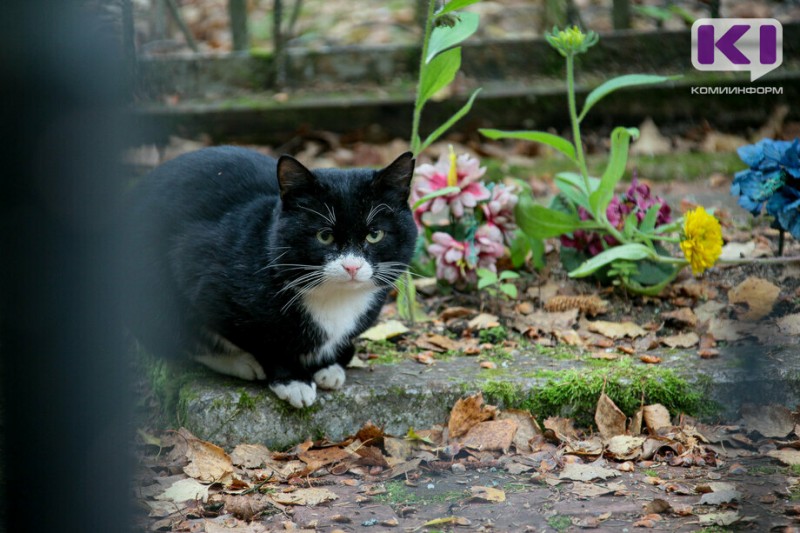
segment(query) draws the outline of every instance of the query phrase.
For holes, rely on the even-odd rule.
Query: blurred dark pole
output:
[[[631,27],[630,6],[630,0],[613,0],[612,9],[612,15],[614,30],[620,30],[628,29]]]
[[[249,50],[248,15],[247,8],[247,0],[228,0],[228,8],[232,37],[232,45],[234,51],[244,51]]]
[[[124,532],[130,523],[129,368],[119,322],[120,293],[125,283],[117,276],[121,177],[118,166],[123,134],[130,132],[123,119],[125,69],[116,28],[77,11],[81,3],[68,0],[4,0],[0,20],[0,117],[4,133],[0,138],[0,372],[2,376],[2,494],[0,498],[5,532]]]

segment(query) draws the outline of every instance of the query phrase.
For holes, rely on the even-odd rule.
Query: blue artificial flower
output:
[[[736,172],[730,193],[738,197],[738,204],[755,215],[761,214],[765,206],[768,213],[775,217],[775,223],[778,227],[788,231],[796,238],[800,238],[800,138],[791,141],[777,141],[770,139],[764,139],[755,144],[741,147],[738,151],[740,158],[748,165],[750,169]]]

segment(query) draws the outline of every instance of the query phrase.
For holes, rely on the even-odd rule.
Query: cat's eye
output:
[[[319,242],[323,244],[327,245],[331,244],[334,240],[334,236],[330,229],[322,229],[317,232],[316,237]]]
[[[367,235],[366,239],[368,243],[374,244],[382,240],[384,236],[384,230],[373,230]]]

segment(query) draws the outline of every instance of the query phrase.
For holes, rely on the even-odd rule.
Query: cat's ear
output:
[[[283,155],[278,159],[277,168],[277,174],[280,191],[280,195],[282,200],[297,193],[311,189],[316,183],[316,179],[312,172],[293,157],[288,155]]]
[[[407,152],[402,154],[384,169],[379,170],[376,174],[374,182],[377,187],[382,190],[399,196],[401,202],[406,202],[410,191],[410,185],[414,170],[415,162],[412,152]]]

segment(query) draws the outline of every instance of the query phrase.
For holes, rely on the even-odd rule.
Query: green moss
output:
[[[547,521],[548,525],[557,531],[564,531],[572,526],[572,521],[568,516],[562,515],[557,514],[548,518]]]
[[[557,360],[574,360],[580,358],[580,349],[573,347],[561,345],[551,347],[535,344],[530,348],[537,354]]]
[[[457,501],[466,496],[466,493],[462,491],[445,491],[431,490],[424,488],[406,486],[404,482],[398,481],[389,481],[384,485],[386,492],[382,494],[376,495],[375,500],[379,502],[400,506],[413,505],[426,505],[447,503]]]
[[[588,425],[592,423],[597,400],[604,389],[606,393],[624,413],[631,415],[638,409],[642,401],[646,404],[661,403],[673,414],[684,413],[694,416],[711,414],[717,407],[706,399],[708,381],[698,377],[698,382],[693,385],[668,369],[618,364],[604,368],[577,370],[572,369],[561,372],[557,378],[549,379],[532,398],[531,410],[540,417],[556,415],[573,415],[579,424]]]
[[[508,338],[508,332],[504,327],[500,326],[495,326],[495,327],[484,329],[479,331],[479,339],[481,343],[500,343]]]
[[[405,360],[404,355],[398,352],[396,344],[387,340],[373,341],[367,340],[359,343],[357,348],[359,352],[377,355],[377,358],[369,360],[371,364],[396,364]]]
[[[158,401],[159,409],[159,424],[164,427],[173,426],[185,419],[186,405],[197,396],[193,393],[185,390],[185,384],[204,372],[201,368],[191,364],[163,359],[154,356],[143,350],[139,349],[135,355],[139,367],[144,372],[153,393]]]
[[[538,417],[561,416],[573,417],[580,426],[592,426],[597,402],[604,388],[606,393],[625,414],[633,415],[644,400],[645,404],[661,403],[673,414],[683,413],[695,416],[711,415],[719,407],[706,399],[711,379],[700,375],[694,383],[690,383],[672,370],[632,364],[629,357],[597,368],[557,370],[539,370],[518,376],[527,379],[509,379],[509,369],[484,370],[479,376],[485,379],[477,386],[488,402],[504,407],[528,410]],[[472,386],[464,384],[464,393],[475,393]]]

